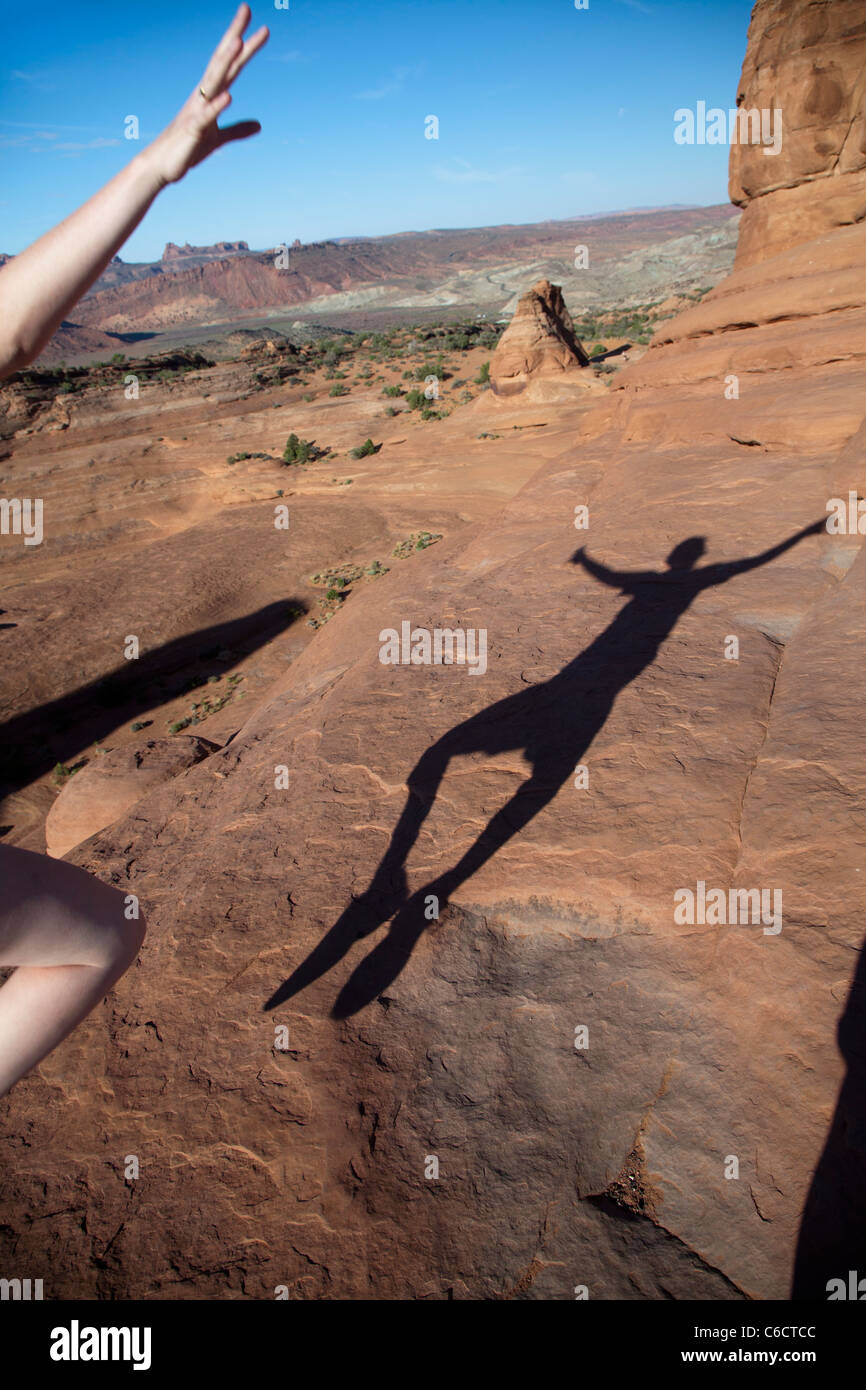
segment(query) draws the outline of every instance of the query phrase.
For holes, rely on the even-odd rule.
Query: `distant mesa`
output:
[[[521,297],[514,314],[495,351],[489,369],[491,387],[497,395],[511,395],[522,391],[530,379],[546,375],[557,375],[586,367],[591,359],[575,333],[574,325],[564,301],[561,287],[543,278]]]
[[[181,247],[174,243],[170,242],[166,244],[161,260],[165,262],[190,257],[204,257],[236,253],[249,253],[249,245],[246,241],[221,241],[209,246],[195,247],[187,242]]]

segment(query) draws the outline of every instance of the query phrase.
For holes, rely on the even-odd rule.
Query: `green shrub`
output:
[[[289,465],[302,465],[316,460],[322,456],[325,451],[317,448],[313,441],[301,439],[293,432],[288,438],[283,453],[283,461]]]
[[[425,549],[443,538],[441,533],[432,533],[424,531],[419,533],[414,533],[405,540],[399,543],[392,551],[392,555],[398,558],[406,558],[414,552]]]
[[[377,453],[377,447],[370,438],[367,438],[362,445],[353,448],[350,452],[352,457],[357,459]]]
[[[65,780],[83,767],[86,760],[81,760],[77,764],[71,765],[66,765],[61,762],[55,765],[53,776],[55,783],[62,784]]]
[[[270,459],[270,455],[264,452],[257,452],[241,451],[236,454],[228,456],[226,462],[230,464],[251,459]]]

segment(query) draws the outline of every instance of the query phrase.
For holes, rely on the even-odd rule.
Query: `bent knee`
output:
[[[124,972],[136,959],[146,934],[146,920],[137,897],[118,888],[94,881],[93,885],[94,897],[92,904],[94,923],[95,946],[99,964],[118,975]]]
[[[146,934],[146,919],[140,911],[137,916],[129,918],[124,915],[112,917],[110,922],[105,923],[106,964],[122,972],[129,968],[138,956]]]
[[[79,867],[62,860],[52,860],[19,848],[5,847],[0,854],[0,874],[5,896],[0,906],[0,966],[51,966],[74,964],[91,965],[121,973],[133,962],[143,942],[146,924],[137,896],[97,879]]]

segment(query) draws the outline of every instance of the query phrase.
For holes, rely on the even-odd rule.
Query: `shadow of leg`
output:
[[[395,886],[386,897],[369,889],[360,897],[352,901],[316,947],[302,963],[266,1002],[263,1011],[269,1011],[300,992],[326,973],[341,960],[358,940],[374,931],[392,916],[406,897],[405,875],[402,875],[402,886]]]
[[[452,869],[414,894],[398,912],[388,933],[356,968],[340,992],[331,1011],[332,1017],[342,1018],[350,1016],[377,998],[399,975],[407,963],[418,940],[429,925],[426,913],[428,897],[436,896],[440,915],[454,889],[465,882],[550,801],[559,789],[559,780],[549,783],[532,776],[494,816],[467,852]]]
[[[264,1010],[269,1011],[308,986],[338,963],[358,940],[371,933],[395,915],[406,902],[408,892],[405,869],[405,862],[434,801],[448,764],[448,753],[443,745],[435,745],[422,756],[409,778],[407,800],[385,853],[368,888],[345,909],[338,920],[307,958],[266,1002]]]

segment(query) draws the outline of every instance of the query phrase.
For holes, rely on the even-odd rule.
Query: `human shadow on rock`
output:
[[[839,1048],[848,1066],[825,1145],[813,1177],[803,1214],[796,1253],[791,1294],[793,1300],[828,1300],[832,1291],[839,1297],[839,1286],[831,1288],[831,1280],[843,1280],[844,1298],[850,1298],[853,1284],[857,1301],[866,1301],[866,956],[861,949],[857,968],[838,1027]]]
[[[356,942],[392,918],[390,929],[357,967],[342,988],[331,1013],[335,1018],[351,1015],[383,993],[399,974],[428,923],[424,909],[430,896],[437,898],[440,913],[454,892],[548,805],[568,780],[604,724],[619,693],[655,662],[659,649],[698,594],[774,560],[804,538],[825,529],[822,519],[755,557],[695,568],[706,547],[701,536],[682,541],[667,557],[667,569],[659,571],[613,571],[579,549],[571,559],[601,583],[619,590],[627,601],[607,628],[554,677],[509,695],[452,728],[425,752],[408,778],[408,797],[387,849],[367,890],[348,905],[337,922],[263,1007],[268,1010],[291,998],[336,965]],[[495,815],[455,865],[409,896],[404,868],[452,758],[479,753],[493,755],[520,750],[531,765],[531,775]]]

